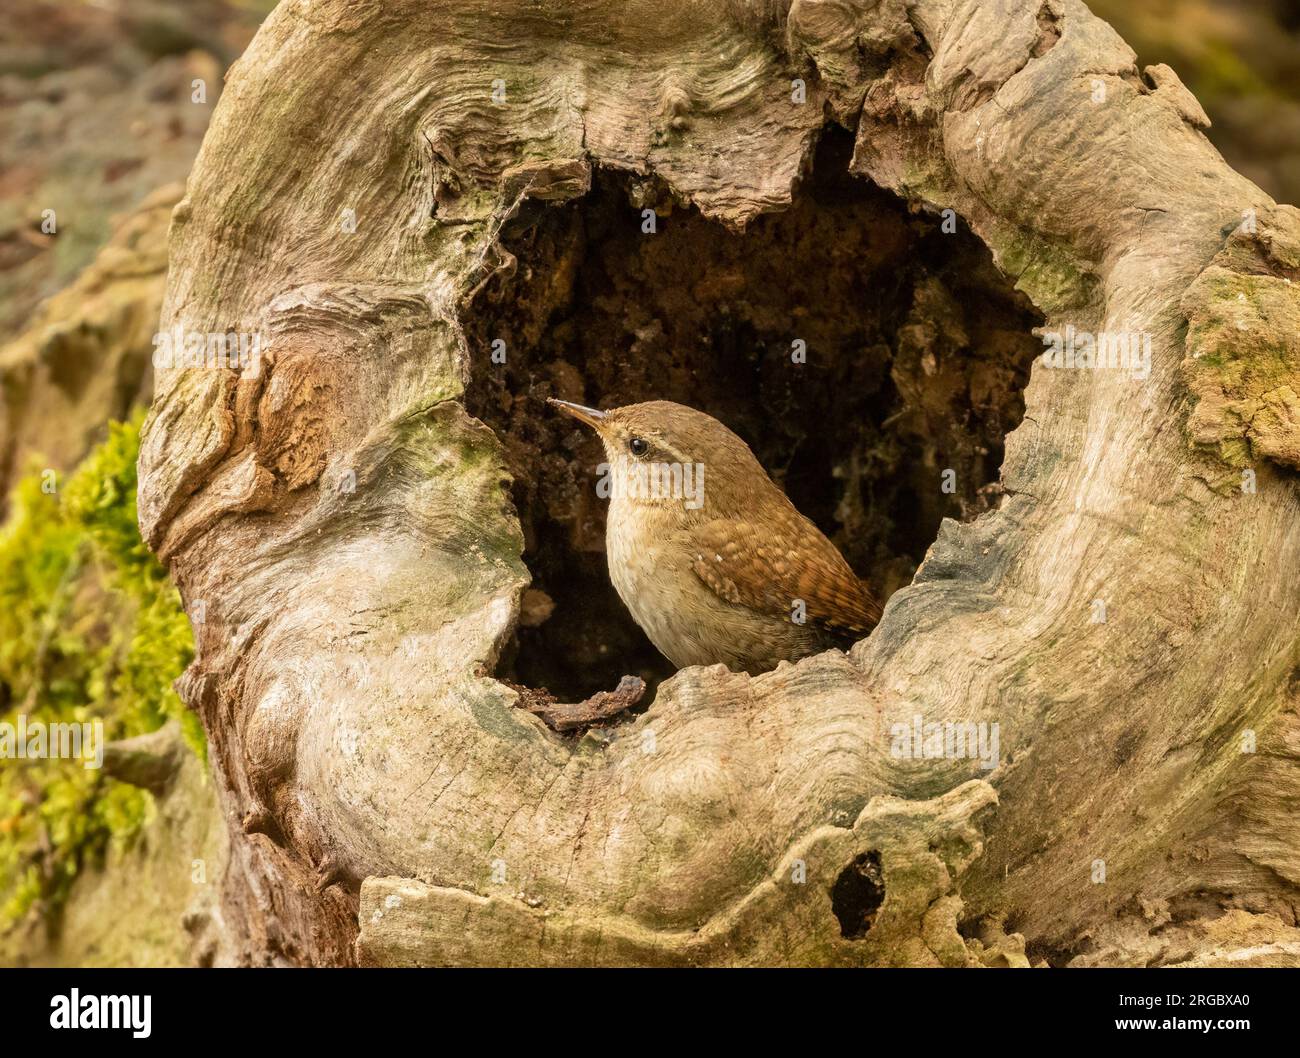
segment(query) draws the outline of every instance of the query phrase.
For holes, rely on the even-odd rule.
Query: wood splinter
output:
[[[578,703],[560,703],[547,690],[530,688],[511,683],[506,684],[519,694],[515,707],[524,709],[537,716],[549,727],[559,733],[570,733],[584,729],[617,716],[633,708],[641,701],[646,689],[645,680],[634,676],[624,676],[614,691],[601,691]]]

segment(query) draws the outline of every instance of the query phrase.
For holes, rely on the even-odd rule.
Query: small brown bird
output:
[[[677,666],[720,664],[754,674],[865,635],[880,618],[880,606],[831,542],[800,512],[771,480],[747,445],[721,422],[695,409],[668,401],[654,401],[603,411],[551,398],[550,403],[593,428],[603,443],[609,464],[600,469],[610,500],[606,532],[607,558],[612,581],[632,615],[658,649]]]

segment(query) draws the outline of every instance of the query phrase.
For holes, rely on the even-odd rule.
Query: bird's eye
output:
[[[629,450],[635,457],[643,457],[649,450],[650,446],[647,441],[639,437],[632,437],[628,443]]]

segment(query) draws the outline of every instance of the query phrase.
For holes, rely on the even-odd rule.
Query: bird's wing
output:
[[[691,531],[696,554],[692,564],[695,574],[721,599],[762,612],[789,617],[794,613],[797,599],[803,601],[807,620],[842,631],[867,632],[878,622],[881,610],[865,583],[858,579],[838,551],[812,523],[792,509],[766,530],[752,522],[724,519],[707,522]]]

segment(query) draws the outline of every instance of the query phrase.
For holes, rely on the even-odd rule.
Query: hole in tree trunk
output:
[[[880,853],[876,851],[870,851],[855,858],[853,862],[841,872],[831,890],[832,910],[840,925],[841,935],[847,939],[860,939],[869,931],[884,900],[885,893]]]
[[[941,217],[912,213],[899,198],[847,173],[853,143],[846,131],[828,127],[789,211],[760,217],[739,235],[670,200],[655,183],[599,170],[586,198],[559,206],[528,202],[502,233],[502,245],[517,261],[476,295],[467,330],[473,363],[468,409],[494,429],[505,447],[533,579],[516,639],[498,664],[498,676],[575,701],[615,686],[624,674],[640,675],[652,688],[673,671],[633,621],[609,580],[604,553],[605,502],[596,493],[597,467],[605,458],[594,435],[544,403],[551,396],[604,408],[660,398],[690,405],[717,417],[747,442],[770,475],[835,544],[881,600],[910,580],[945,517],[968,519],[993,506],[1005,435],[1023,416],[1022,392],[1041,343],[1029,332],[1043,320],[995,269],[985,246],[964,227],[945,234]],[[652,205],[658,213],[656,233],[642,233],[642,210]],[[491,359],[496,340],[504,342],[505,364]],[[804,342],[806,363],[792,354]]]

